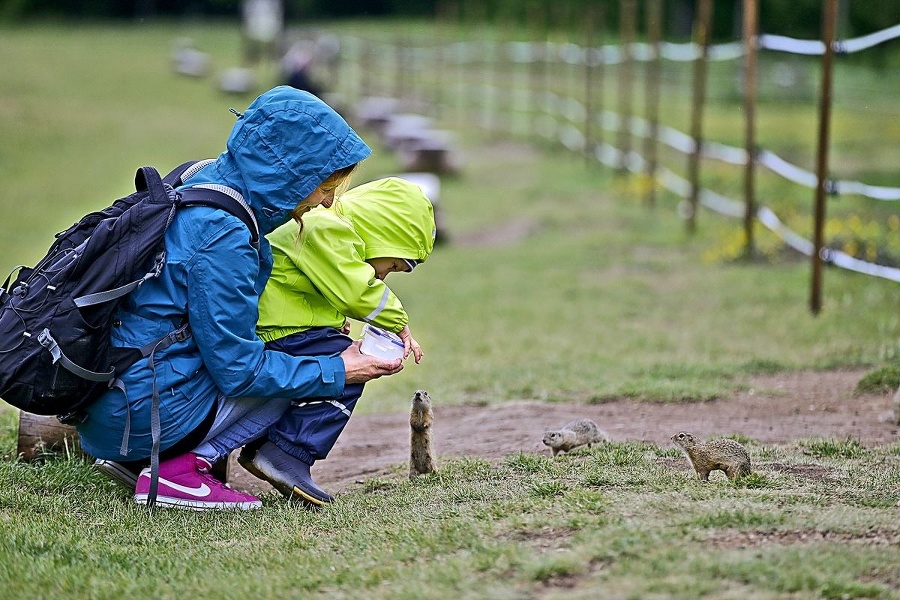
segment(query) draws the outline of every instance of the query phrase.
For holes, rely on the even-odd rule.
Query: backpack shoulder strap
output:
[[[246,203],[234,198],[226,193],[207,187],[180,189],[181,200],[180,204],[185,206],[200,205],[221,209],[241,219],[251,232],[251,242],[255,248],[259,249],[259,234],[258,225],[252,211]],[[176,167],[161,180],[176,189],[181,186],[201,169],[216,161],[214,159],[188,161]]]
[[[223,192],[214,189],[197,187],[184,189],[179,191],[181,198],[180,206],[195,206],[199,205],[222,209],[237,217],[247,226],[251,233],[251,244],[259,250],[259,233],[257,221],[250,208],[244,203]]]
[[[207,159],[203,160],[193,160],[183,163],[175,168],[163,178],[163,182],[175,188],[183,185],[184,181],[189,179],[201,169],[209,164],[215,162],[215,159]]]

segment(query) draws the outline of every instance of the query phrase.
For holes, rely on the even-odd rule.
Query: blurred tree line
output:
[[[621,0],[283,0],[285,18],[290,22],[311,19],[329,19],[383,17],[406,18],[438,17],[449,20],[486,21],[500,25],[534,26],[537,22],[550,29],[562,30],[581,27],[585,10],[589,7],[604,6],[607,28],[614,29],[618,21]],[[146,19],[156,17],[239,17],[241,0],[0,0],[0,20],[15,20],[36,18],[127,19]],[[809,39],[819,37],[823,0],[760,0],[760,31]],[[879,30],[900,23],[900,3],[896,0],[840,0],[839,38],[851,37]],[[742,0],[715,0],[714,37],[718,40],[732,40],[740,36]],[[668,39],[689,37],[696,0],[664,0],[666,11],[665,35]],[[644,1],[638,0],[639,11],[644,8]]]

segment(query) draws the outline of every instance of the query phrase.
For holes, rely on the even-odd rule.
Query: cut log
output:
[[[29,461],[39,458],[45,453],[76,452],[80,450],[77,432],[73,426],[60,423],[55,416],[41,416],[21,411],[19,417],[17,453],[25,461]]]
[[[355,116],[361,127],[373,129],[379,132],[386,125],[392,115],[400,110],[400,102],[398,99],[386,97],[365,97],[358,103]]]
[[[429,172],[441,175],[458,175],[461,167],[461,158],[454,145],[452,133],[440,130],[426,130],[419,138],[410,138],[403,140],[398,151],[398,156],[404,169],[413,172]]]
[[[409,113],[391,114],[381,130],[382,142],[389,150],[399,150],[404,143],[415,142],[423,139],[427,140],[432,138],[431,128],[433,120],[427,116]]]

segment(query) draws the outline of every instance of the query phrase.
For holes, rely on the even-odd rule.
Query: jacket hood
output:
[[[365,244],[365,259],[388,257],[425,261],[432,252],[436,232],[433,207],[420,186],[400,178],[390,177],[361,185],[347,191],[338,198],[331,209],[348,221]]]
[[[288,220],[291,210],[336,170],[355,164],[369,156],[371,150],[349,125],[329,106],[312,94],[287,86],[279,86],[259,96],[237,120],[226,143],[226,150],[210,165],[202,169],[185,184],[221,184],[238,190],[253,209],[259,223],[261,233],[266,234]]]

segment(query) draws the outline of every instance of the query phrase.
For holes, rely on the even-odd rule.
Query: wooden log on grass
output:
[[[21,411],[19,417],[17,453],[23,461],[31,461],[40,457],[47,453],[76,452],[80,450],[77,432],[73,426],[60,423],[55,416],[41,416]]]
[[[48,454],[68,454],[73,452],[81,453],[80,445],[76,427],[60,423],[55,416],[42,416],[20,411],[17,447],[17,455],[22,460],[28,462],[40,459]],[[215,463],[212,471],[213,475],[221,481],[228,483],[228,459]]]
[[[398,156],[403,167],[406,171],[417,172],[428,172],[443,175],[458,175],[462,165],[462,160],[447,132],[428,130],[418,139],[406,139],[398,150]]]

